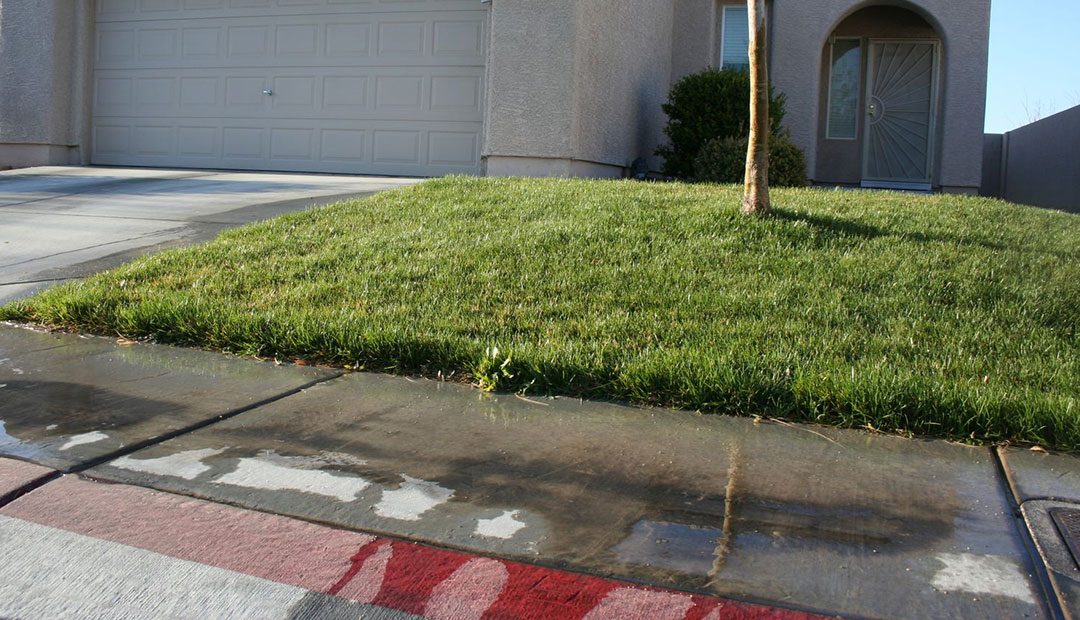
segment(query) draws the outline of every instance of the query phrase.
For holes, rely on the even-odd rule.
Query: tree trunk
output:
[[[767,215],[771,208],[768,183],[769,159],[768,147],[770,129],[769,116],[769,85],[767,71],[767,52],[765,6],[765,0],[747,0],[750,32],[749,49],[749,66],[751,90],[750,113],[750,126],[742,208],[743,213],[750,215]]]

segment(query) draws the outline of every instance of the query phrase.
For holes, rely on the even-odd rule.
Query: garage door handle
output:
[[[273,93],[272,89],[266,89],[262,91],[264,95],[271,96],[273,95]]]

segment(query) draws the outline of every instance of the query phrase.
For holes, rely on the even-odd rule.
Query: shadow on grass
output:
[[[885,236],[895,236],[904,240],[917,243],[939,243],[958,246],[977,247],[993,251],[1003,251],[1017,248],[977,238],[923,231],[916,232],[888,231],[872,226],[831,216],[803,213],[775,207],[771,214],[778,219],[793,222],[803,222],[815,228],[827,231],[837,236],[849,238],[863,238],[868,239]],[[1042,253],[1051,254],[1066,258],[1064,253],[1042,248],[1035,248]]]
[[[874,238],[888,234],[876,227],[863,224],[830,216],[809,214],[775,207],[772,212],[773,216],[779,219],[794,222],[803,222],[813,227],[825,230],[840,236],[851,237]]]

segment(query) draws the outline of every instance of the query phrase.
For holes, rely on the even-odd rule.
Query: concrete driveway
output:
[[[0,305],[57,283],[77,279],[113,267],[145,253],[208,240],[225,229],[295,211],[416,183],[420,179],[184,170],[83,167],[44,167],[0,172]]]

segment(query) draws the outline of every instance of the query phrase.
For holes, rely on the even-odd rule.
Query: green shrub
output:
[[[745,166],[749,137],[743,136],[710,139],[701,149],[695,161],[693,179],[701,182],[724,183],[739,183],[744,180]],[[802,150],[790,141],[786,133],[780,133],[772,136],[769,143],[769,183],[773,186],[807,186],[807,178],[805,156]]]
[[[805,155],[802,149],[791,141],[787,132],[775,134],[770,138],[769,159],[770,171],[769,175],[770,185],[787,187],[806,186],[808,182],[807,168]]]
[[[668,102],[661,107],[669,119],[664,131],[670,143],[658,148],[655,153],[664,158],[663,172],[667,175],[684,178],[693,178],[694,165],[698,152],[705,143],[712,139],[744,135],[748,132],[749,116],[750,82],[748,73],[744,70],[724,69],[709,69],[687,76],[674,85],[669,94]],[[785,110],[785,98],[783,94],[775,95],[770,86],[770,124],[773,134],[779,133]]]

